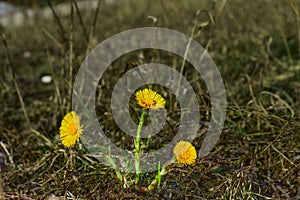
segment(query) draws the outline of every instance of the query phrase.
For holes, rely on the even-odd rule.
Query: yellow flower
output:
[[[145,90],[140,90],[136,92],[136,99],[138,104],[145,109],[154,109],[164,108],[165,104],[165,99],[159,94],[152,90],[148,89],[143,89]]]
[[[181,141],[177,143],[174,149],[174,153],[179,164],[183,164],[188,165],[195,163],[197,156],[195,147],[190,143],[185,141]]]
[[[60,140],[61,140],[63,145],[67,147],[69,147],[73,146],[76,142],[77,141],[79,141],[79,138],[82,133],[82,126],[80,126],[80,117],[73,111],[71,112],[70,112],[63,118],[60,129]]]

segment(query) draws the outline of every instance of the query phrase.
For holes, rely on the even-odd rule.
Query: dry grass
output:
[[[300,103],[299,30],[297,26],[299,19],[297,15],[299,4],[295,1],[274,0],[251,1],[227,0],[217,1],[149,1],[126,0],[122,5],[101,5],[96,19],[94,10],[89,13],[81,13],[82,20],[78,17],[78,13],[74,10],[74,16],[59,16],[56,20],[42,21],[20,27],[4,30],[3,40],[7,43],[7,49],[1,47],[0,52],[1,75],[0,152],[0,165],[4,194],[0,191],[0,197],[4,195],[8,199],[177,199],[300,199]],[[70,87],[78,69],[88,50],[111,35],[133,28],[153,25],[174,29],[190,35],[193,27],[196,27],[193,37],[206,48],[218,66],[226,87],[228,102],[226,122],[220,139],[211,153],[204,158],[198,160],[195,166],[183,167],[175,166],[163,179],[161,188],[147,194],[139,194],[134,188],[123,189],[115,177],[113,170],[97,162],[79,145],[75,148],[73,157],[61,144],[58,137],[58,131],[62,117],[70,108]],[[120,146],[132,145],[132,139],[123,134],[115,127],[110,110],[110,92],[119,77],[109,77],[110,71],[120,75],[133,66],[158,59],[156,52],[145,50],[143,58],[134,52],[117,60],[99,83],[97,106],[99,120],[110,133],[110,138]],[[209,121],[210,99],[203,83],[199,81],[192,84],[195,89],[202,92],[199,96],[203,121]],[[172,66],[180,72],[181,58],[159,51],[160,62]],[[173,138],[172,134],[168,133],[160,137],[154,137],[153,149],[159,148],[161,143]],[[51,74],[55,80],[50,84],[42,84],[39,77],[44,74]],[[178,122],[177,112],[169,113],[173,120],[166,129],[174,128]],[[193,70],[187,67],[184,74],[187,79],[193,80]],[[142,181],[146,186],[154,174],[143,174]],[[203,140],[203,135],[192,143],[199,149]],[[168,92],[169,99],[175,98]],[[60,19],[63,30],[58,24]],[[155,17],[159,21],[154,24]],[[198,9],[201,13],[196,16]],[[68,41],[72,41],[71,48]]]

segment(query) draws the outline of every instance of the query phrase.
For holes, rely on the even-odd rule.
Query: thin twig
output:
[[[52,5],[50,0],[47,0],[49,6],[56,21],[57,21],[61,34],[62,38],[65,44],[67,41],[68,41],[66,37],[65,38],[65,33],[66,33],[64,29],[60,19],[57,14],[53,6]]]
[[[282,153],[273,145],[270,146],[278,153],[286,160],[291,164],[294,166],[297,166],[295,164]]]
[[[31,127],[30,119],[29,119],[26,108],[24,103],[23,98],[21,94],[19,86],[16,80],[12,65],[12,63],[10,53],[8,47],[7,40],[6,42],[5,35],[3,34],[1,34],[1,37],[6,51],[6,55],[8,60],[8,64],[10,72],[11,77],[14,85],[17,92],[17,93],[21,106],[28,129],[30,129],[32,132],[33,133],[39,137],[43,138],[45,142],[49,145],[51,144],[50,140],[48,138],[41,134],[37,131]]]
[[[59,48],[63,50],[64,48],[63,44],[60,43],[50,32],[43,28],[42,31],[45,35],[47,37],[53,41]]]
[[[70,20],[71,20],[70,24],[70,28],[69,45],[69,87],[68,94],[70,100],[72,95],[72,91],[73,73],[73,41],[74,27],[74,23],[73,0],[71,0],[71,16]],[[69,111],[70,109],[71,103],[69,103],[68,108]]]
[[[197,14],[194,20],[194,25],[193,25],[191,33],[187,44],[186,47],[183,59],[180,70],[180,75],[179,80],[177,86],[176,94],[174,95],[178,96],[179,95],[180,87],[182,79],[184,68],[186,61],[187,57],[190,47],[191,42],[194,36],[195,31],[197,23],[197,20],[198,14]]]
[[[10,164],[14,166],[14,163],[12,155],[11,155],[6,147],[6,145],[1,141],[0,140],[0,145],[7,155],[9,159]]]
[[[286,128],[289,123],[288,121],[281,129],[279,132],[279,133],[274,140],[269,143],[259,154],[262,155],[265,151],[271,147],[271,145],[273,145],[284,133],[285,128]]]
[[[99,0],[97,6],[95,13],[95,14],[91,28],[89,37],[87,49],[86,54],[87,55],[90,51],[92,38],[93,38],[96,27],[96,23],[97,21],[98,15],[100,8],[100,6],[102,2],[102,0]]]
[[[61,95],[60,90],[56,77],[55,73],[54,73],[52,61],[49,50],[47,50],[47,55],[49,66],[50,72],[53,79],[53,83],[55,87],[56,95],[56,96],[58,100],[58,104],[60,108],[61,113],[63,113],[62,106],[63,108],[62,104],[63,104]]]
[[[1,36],[5,49],[8,62],[8,65],[11,77],[17,93],[21,106],[26,122],[27,125],[30,130],[31,128],[31,126],[29,118],[25,106],[22,95],[21,94],[19,86],[16,80],[12,65],[12,62],[10,54],[8,47],[7,41],[6,41],[4,33],[0,35]]]
[[[89,42],[89,38],[88,33],[84,25],[83,21],[78,5],[76,0],[74,0],[74,3],[76,11],[78,15],[80,24],[83,30],[84,36],[86,40],[86,42]]]

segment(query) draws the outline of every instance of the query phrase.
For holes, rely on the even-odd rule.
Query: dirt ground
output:
[[[37,17],[32,21],[21,25],[1,28],[0,61],[0,163],[2,188],[0,188],[0,198],[5,199],[241,199],[300,199],[300,29],[299,0],[265,0],[243,1],[238,0],[200,1],[159,0],[153,1],[126,0],[110,4],[103,2],[87,11],[77,9],[74,0],[63,2],[73,4],[73,11],[68,14],[55,13],[56,7],[63,1],[54,1],[37,4],[33,0],[31,6],[40,10],[49,8],[53,17],[46,19]],[[116,34],[129,29],[149,26],[168,28],[181,32],[191,37],[205,48],[217,66],[223,79],[227,97],[226,118],[221,136],[211,152],[205,157],[197,159],[195,164],[188,166],[173,165],[171,169],[162,179],[160,187],[143,194],[133,186],[124,189],[116,177],[113,169],[102,164],[89,153],[80,142],[71,150],[63,146],[59,138],[59,128],[64,115],[71,110],[71,100],[72,87],[78,70],[86,55],[99,43]],[[131,52],[113,62],[98,84],[96,106],[98,120],[109,138],[120,148],[133,149],[133,138],[122,132],[115,123],[110,108],[111,93],[118,80],[126,71],[138,65],[155,61],[167,65],[180,72],[183,59],[173,54],[158,50],[147,49]],[[200,103],[201,128],[198,132],[200,136],[192,142],[198,152],[201,147],[211,115],[210,97],[203,80],[195,79],[195,71],[189,62],[184,64],[183,76],[190,81]],[[168,91],[165,96],[168,106],[168,122],[157,136],[152,138],[148,150],[158,149],[173,138],[180,121],[178,114],[178,103],[175,96]],[[141,174],[141,187],[149,185],[156,172]],[[48,75],[52,78],[51,83],[42,83],[41,78]],[[165,88],[154,84],[153,88],[164,92]],[[138,115],[132,114],[132,119],[138,123]],[[133,111],[141,112],[137,106]],[[128,174],[129,179],[135,176]]]

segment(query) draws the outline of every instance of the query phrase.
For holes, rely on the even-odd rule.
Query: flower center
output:
[[[186,160],[190,158],[191,154],[189,151],[184,152],[181,156],[182,158],[182,159]]]
[[[77,128],[75,124],[76,123],[71,123],[68,128],[68,133],[71,135],[75,135],[76,131],[77,133]]]
[[[145,99],[143,103],[145,107],[149,108],[156,104],[156,101],[152,99],[146,99],[146,101]]]

